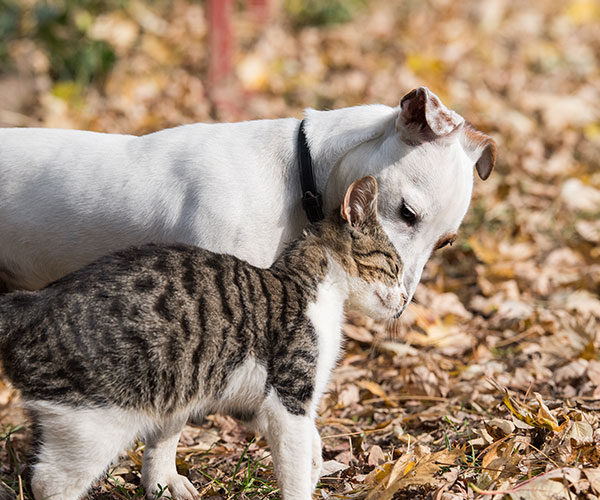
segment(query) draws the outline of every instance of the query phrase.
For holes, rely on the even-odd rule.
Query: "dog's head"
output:
[[[496,147],[492,138],[476,130],[459,115],[443,105],[438,97],[426,88],[422,87],[409,92],[390,116],[378,136],[362,144],[344,156],[340,162],[339,171],[344,173],[346,187],[352,181],[368,173],[375,176],[379,185],[378,213],[381,224],[396,248],[404,264],[404,286],[411,300],[421,276],[423,268],[433,251],[453,241],[469,205],[473,186],[473,165],[481,178],[486,180],[495,164]]]

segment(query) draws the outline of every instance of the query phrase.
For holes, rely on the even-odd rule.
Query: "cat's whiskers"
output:
[[[395,342],[399,338],[400,328],[401,316],[397,318],[391,318],[386,321],[385,326],[386,340],[390,340]]]

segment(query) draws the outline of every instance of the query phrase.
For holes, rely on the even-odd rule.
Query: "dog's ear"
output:
[[[461,134],[461,144],[467,155],[475,161],[475,166],[479,176],[482,180],[486,180],[491,173],[495,165],[496,157],[496,143],[491,137],[477,130],[469,123],[466,122]]]
[[[400,102],[400,111],[396,120],[396,129],[401,135],[402,139],[409,143],[418,143],[432,140],[449,135],[459,127],[464,121],[462,117],[442,104],[440,99],[426,87],[419,87],[406,94]]]
[[[347,190],[345,197],[340,209],[342,218],[346,220],[351,226],[357,226],[369,219],[377,215],[377,200],[378,188],[376,179],[371,176],[366,176],[352,183]]]

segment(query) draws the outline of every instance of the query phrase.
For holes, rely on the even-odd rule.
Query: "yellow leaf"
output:
[[[479,239],[476,235],[472,235],[468,240],[471,247],[476,257],[482,262],[486,264],[491,264],[497,261],[498,257],[498,253],[497,250],[489,248],[481,243]]]
[[[370,392],[374,395],[385,399],[387,398],[387,394],[380,385],[375,382],[371,381],[358,381],[358,385],[364,389],[368,390]]]
[[[410,461],[406,466],[403,471],[402,475],[404,476],[410,472],[413,469],[417,462],[413,461]]]
[[[438,484],[439,480],[436,476],[443,464],[453,463],[465,451],[458,449],[452,450],[443,450],[439,452],[427,454],[417,460],[415,457],[401,457],[390,474],[387,484],[384,491],[380,491],[380,488],[371,491],[366,500],[391,500],[397,491],[416,485],[429,485]],[[394,476],[394,471],[403,470],[402,474]]]
[[[79,104],[83,100],[82,93],[82,87],[77,83],[73,81],[63,81],[55,84],[52,89],[52,95],[64,101],[74,104]]]
[[[540,394],[534,391],[534,395],[539,405],[537,417],[537,421],[544,425],[548,425],[555,431],[559,431],[560,427],[555,417],[551,414],[549,410],[545,404]]]
[[[140,453],[137,453],[131,450],[127,450],[127,454],[130,460],[134,462],[135,466],[139,469],[141,469],[142,465],[142,457]]]
[[[597,0],[576,0],[567,7],[566,12],[567,17],[575,24],[583,24],[595,22],[600,18],[600,8]]]
[[[380,483],[389,475],[392,468],[392,463],[388,462],[383,464],[380,466],[375,468],[372,477],[376,483]]]
[[[596,350],[593,339],[586,346],[582,352],[581,351],[580,358],[590,361],[588,360],[596,359]]]
[[[406,59],[406,64],[410,70],[417,74],[434,76],[443,72],[444,68],[443,62],[438,58],[430,56],[425,56],[420,53],[416,53],[412,54],[409,54]]]
[[[599,139],[600,137],[600,123],[591,123],[587,125],[583,128],[584,135],[588,140],[592,140]]]

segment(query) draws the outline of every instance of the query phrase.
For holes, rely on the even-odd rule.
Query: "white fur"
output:
[[[185,422],[175,418],[167,427],[149,436],[146,440],[146,448],[143,455],[142,482],[145,492],[151,497],[155,492],[159,492],[167,487],[172,499],[191,500],[200,498],[196,489],[186,477],[178,474],[175,461],[177,445]]]
[[[235,413],[235,409],[243,409],[249,411],[254,411],[258,409],[264,398],[264,388],[266,383],[267,375],[265,367],[256,361],[255,357],[249,356],[229,377],[228,384],[223,392],[220,396],[220,401],[214,408],[217,412],[226,413],[231,412]]]
[[[0,278],[14,288],[36,289],[111,250],[145,242],[182,242],[237,256],[259,266],[269,266],[287,242],[299,235],[307,220],[301,208],[295,144],[299,123],[295,118],[212,125],[201,124],[187,125],[140,137],[65,130],[23,129],[0,129]],[[405,269],[405,287],[410,299],[435,243],[443,233],[456,231],[469,204],[476,158],[461,147],[462,130],[436,140],[413,146],[402,141],[395,124],[401,110],[376,104],[329,111],[306,110],[306,132],[314,162],[317,185],[323,194],[326,212],[339,205],[349,183],[367,174],[375,175],[380,185],[379,211],[381,223],[400,253]],[[401,199],[406,198],[423,213],[423,222],[416,230],[405,225],[398,216]]]
[[[355,291],[347,305],[352,309],[361,312],[370,316],[377,321],[384,321],[403,312],[408,302],[407,295],[402,283],[402,275],[398,277],[398,282],[392,287],[386,287],[382,282],[376,282],[365,285],[358,277],[349,278],[350,287]]]
[[[311,500],[313,488],[312,478],[312,465],[313,435],[317,433],[314,420],[307,415],[292,415],[282,404],[274,391],[271,391],[262,407],[256,422],[257,427],[265,434],[270,445],[274,467],[283,500]]]
[[[114,408],[90,409],[78,409],[55,403],[40,401],[29,401],[28,405],[40,418],[42,443],[34,469],[32,487],[36,499],[57,498],[64,500],[77,500],[86,492],[94,480],[104,473],[109,465],[138,437],[145,437],[146,447],[143,459],[142,484],[149,495],[167,487],[172,498],[179,500],[192,500],[199,497],[197,491],[188,479],[178,474],[175,467],[176,449],[181,432],[190,414],[195,413],[205,413],[208,408],[226,413],[230,409],[258,409],[263,405],[266,370],[250,356],[229,378],[228,384],[220,396],[218,404],[213,401],[202,401],[169,417],[156,413],[144,413],[137,411]]]
[[[36,499],[46,499],[77,500],[87,491],[93,481],[100,476],[117,456],[132,443],[136,436],[154,429],[155,425],[152,418],[137,412],[114,409],[76,409],[62,405],[43,401],[31,401],[27,403],[40,417],[42,444],[33,472],[32,481],[32,489]]]
[[[341,353],[342,329],[344,314],[344,306],[350,292],[349,278],[335,260],[329,257],[329,272],[318,288],[315,302],[308,305],[307,314],[315,330],[318,340],[318,354],[315,389],[314,406],[311,410],[311,417],[316,418],[317,406],[326,389],[330,375]]]

